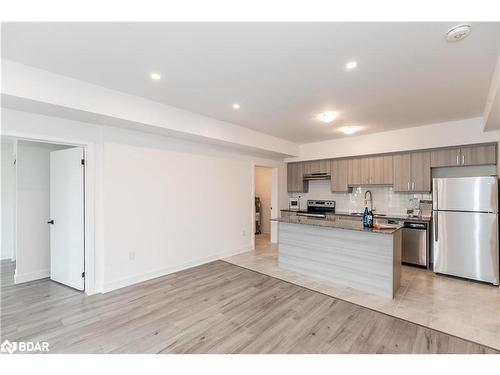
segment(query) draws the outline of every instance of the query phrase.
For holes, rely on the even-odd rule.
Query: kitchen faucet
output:
[[[364,197],[365,201],[365,206],[366,206],[368,202],[367,195],[369,192],[370,199],[369,197],[370,207],[370,211],[374,211],[373,207],[373,203],[372,192],[369,190],[368,189],[365,193]]]

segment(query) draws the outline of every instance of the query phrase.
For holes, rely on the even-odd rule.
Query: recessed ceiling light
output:
[[[151,79],[155,80],[159,80],[161,79],[161,75],[158,73],[151,73],[150,78],[151,76]]]
[[[356,68],[357,66],[357,62],[355,61],[351,61],[346,64],[346,69],[351,70]]]
[[[335,112],[328,111],[326,112],[321,113],[316,117],[321,121],[327,123],[329,123],[333,121],[337,118],[338,114],[339,113]]]
[[[446,36],[446,40],[449,42],[456,42],[461,40],[465,38],[470,34],[471,30],[471,25],[469,24],[460,24],[452,27],[448,30]]]
[[[234,110],[238,110],[240,109],[240,105],[237,103],[236,103],[232,105],[232,107]]]
[[[353,134],[359,130],[359,127],[355,126],[345,126],[338,129],[343,132],[345,134],[349,135]]]

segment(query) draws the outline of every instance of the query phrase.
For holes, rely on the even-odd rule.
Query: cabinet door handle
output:
[[[460,164],[459,160],[459,156],[457,153],[456,160],[456,165],[459,165]]]
[[[466,164],[465,163],[465,155],[462,155],[462,165]]]
[[[412,182],[412,190],[415,190],[415,182]]]
[[[410,190],[410,183],[408,180],[407,186],[407,190]]]

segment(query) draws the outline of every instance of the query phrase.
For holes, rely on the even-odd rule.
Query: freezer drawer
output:
[[[428,239],[427,230],[425,229],[402,228],[402,262],[417,265],[423,266],[427,266]]]
[[[433,218],[434,264],[433,268],[434,272],[446,274],[492,283],[498,286],[499,280],[498,226],[498,218],[497,214],[464,212],[434,211]]]

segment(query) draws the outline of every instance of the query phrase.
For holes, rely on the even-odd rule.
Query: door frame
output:
[[[84,247],[85,271],[85,288],[84,293],[90,295],[98,293],[96,286],[96,260],[95,237],[95,216],[96,198],[95,200],[97,164],[96,151],[95,143],[89,142],[84,142],[77,140],[46,136],[42,136],[27,134],[20,132],[2,132],[1,136],[12,137],[22,141],[30,141],[44,143],[59,144],[69,146],[82,147],[85,161],[84,174]],[[17,254],[17,245],[15,250]]]
[[[251,195],[252,193],[251,201],[254,202],[255,194],[255,171],[256,167],[268,168],[272,170],[271,195],[271,219],[278,218],[279,216],[279,191],[278,187],[279,179],[279,171],[277,166],[273,165],[265,165],[265,163],[257,163],[253,162],[252,165],[252,175],[251,182],[252,180]],[[270,228],[270,239],[272,243],[278,243],[278,223],[271,221]],[[252,249],[255,249],[255,208],[253,203],[252,206],[251,214],[252,222],[252,226],[251,243]]]

